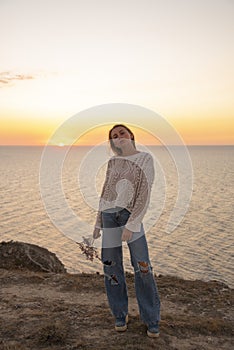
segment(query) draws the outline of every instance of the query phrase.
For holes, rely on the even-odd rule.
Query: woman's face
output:
[[[132,140],[132,136],[125,128],[120,126],[113,129],[111,133],[111,137],[113,141],[115,147],[120,148],[129,145],[131,140]]]

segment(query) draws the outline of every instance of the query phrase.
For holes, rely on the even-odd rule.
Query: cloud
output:
[[[34,76],[27,74],[18,74],[13,72],[7,71],[5,72],[0,72],[0,84],[7,85],[8,85],[17,80],[23,81],[24,80],[30,80],[35,78]]]

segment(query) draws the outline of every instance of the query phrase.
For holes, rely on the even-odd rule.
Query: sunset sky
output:
[[[97,105],[112,103],[124,103],[142,106],[156,112],[167,120],[181,136],[187,145],[212,144],[234,144],[234,0],[228,0],[85,0],[0,0],[0,40],[1,44],[0,69],[0,145],[45,145],[57,128],[68,119],[81,111]],[[100,142],[105,139],[108,126],[102,126],[99,120],[100,126],[87,133],[79,142],[85,144]],[[138,132],[140,143],[152,144],[155,140],[146,132]],[[85,127],[86,120],[81,120]]]

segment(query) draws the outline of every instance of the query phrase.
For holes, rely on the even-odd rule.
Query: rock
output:
[[[66,273],[66,269],[62,263],[55,254],[46,249],[36,245],[22,242],[12,241],[7,242],[0,242],[0,268],[11,270],[20,269],[27,269],[33,271],[49,272],[62,273]]]

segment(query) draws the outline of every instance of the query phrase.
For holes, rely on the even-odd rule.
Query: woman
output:
[[[126,241],[130,251],[131,261],[135,274],[135,288],[141,319],[147,326],[147,335],[150,337],[159,337],[160,303],[156,282],[153,275],[149,257],[147,243],[143,226],[142,221],[147,209],[149,202],[151,189],[154,178],[154,171],[153,160],[150,154],[146,152],[141,152],[136,149],[134,135],[130,129],[124,125],[119,124],[112,127],[109,133],[109,139],[111,147],[115,155],[109,160],[107,170],[106,177],[100,200],[99,210],[92,238],[96,239],[100,237],[100,230],[103,230],[102,245],[102,260],[104,268],[105,282],[106,291],[110,308],[115,318],[115,329],[118,331],[126,331],[128,318],[128,295],[123,266],[122,249],[122,241]]]

